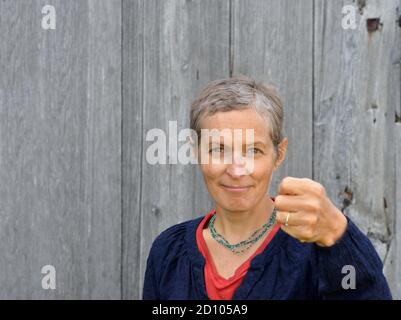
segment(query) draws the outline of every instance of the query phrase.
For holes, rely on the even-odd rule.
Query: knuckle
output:
[[[315,189],[315,193],[320,197],[324,197],[326,192],[325,193],[325,189],[319,182],[317,185],[316,183]]]
[[[283,199],[281,195],[277,195],[274,200],[274,202],[276,206],[280,206]]]
[[[316,199],[318,200],[315,200],[313,205],[315,210],[315,212],[319,212],[321,208],[321,203],[320,199]]]
[[[292,178],[287,176],[288,177],[284,177],[281,182],[280,184],[282,187],[286,187],[292,180]]]
[[[318,216],[316,215],[311,215],[310,220],[310,224],[314,226],[317,224],[318,220]]]
[[[280,223],[282,223],[282,212],[281,211],[277,211],[276,216],[276,221]]]
[[[279,223],[284,224],[286,216],[285,212],[279,211],[277,211],[277,214],[276,219]]]
[[[314,213],[319,211],[320,206],[320,202],[315,200],[311,200],[307,202],[307,207],[308,211],[313,212],[314,212]]]

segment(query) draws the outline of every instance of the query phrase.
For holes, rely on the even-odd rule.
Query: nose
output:
[[[244,158],[241,154],[234,154],[233,157],[233,163],[229,164],[228,165],[226,170],[228,174],[232,177],[239,177],[248,174],[247,170],[245,166],[246,162]]]

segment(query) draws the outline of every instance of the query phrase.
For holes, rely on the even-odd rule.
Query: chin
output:
[[[253,202],[248,199],[237,199],[234,198],[230,199],[224,199],[224,200],[220,202],[220,206],[227,210],[234,211],[247,211],[253,208]]]

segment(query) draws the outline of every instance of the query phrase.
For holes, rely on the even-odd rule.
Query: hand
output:
[[[303,242],[313,242],[320,246],[328,247],[333,245],[344,233],[347,227],[347,220],[343,213],[335,207],[326,194],[325,188],[319,183],[307,178],[302,178],[286,177],[281,182],[279,186],[278,194],[275,198],[274,204],[277,209],[277,221],[282,224],[281,229],[293,237]],[[288,222],[288,226],[284,225],[286,221],[289,212]]]

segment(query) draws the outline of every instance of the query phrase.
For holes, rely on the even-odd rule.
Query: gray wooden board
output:
[[[41,28],[42,8],[49,1],[8,1],[0,1],[0,82],[0,253],[0,298],[47,299],[120,298],[121,238],[121,70],[121,10],[120,1],[50,1],[56,10],[56,30],[45,30]],[[56,270],[56,290],[42,290],[42,266],[52,264]]]
[[[193,165],[166,164],[152,165],[146,161],[146,150],[153,143],[145,141],[146,133],[153,128],[162,129],[168,135],[169,121],[177,121],[177,131],[189,127],[189,116],[190,104],[200,89],[211,80],[229,76],[229,1],[155,1],[144,1],[124,2],[123,58],[124,62],[124,95],[123,99],[124,109],[123,137],[124,155],[124,198],[123,214],[125,227],[124,242],[124,298],[137,298],[142,296],[143,279],[148,253],[153,240],[161,231],[174,224],[198,216],[204,215],[211,206],[209,197],[205,189],[197,168]]]
[[[139,279],[143,276],[140,269],[141,222],[142,153],[143,129],[142,113],[143,107],[143,90],[144,72],[143,65],[144,57],[143,53],[144,45],[144,1],[123,1],[122,50],[123,99],[122,104],[123,108],[122,131],[122,209],[123,216],[122,267],[122,290],[124,299],[140,299]]]
[[[313,108],[312,97],[312,70],[313,10],[312,1],[272,0],[267,1],[233,0],[232,28],[233,74],[239,73],[248,75],[276,87],[284,103],[284,126],[285,134],[289,140],[286,158],[279,169],[272,176],[269,194],[275,196],[280,182],[285,176],[304,177],[312,178],[313,171],[312,160],[312,112]]]
[[[351,1],[328,1],[320,0],[315,2],[315,15],[314,84],[314,165],[315,177],[326,186],[331,198],[338,208],[351,217],[364,233],[368,235],[385,264],[395,229],[393,229],[396,213],[396,198],[395,147],[394,114],[400,103],[399,96],[400,84],[399,69],[392,64],[400,57],[399,28],[396,22],[395,10],[400,1],[367,1],[366,6],[357,11],[355,29],[343,29],[342,24],[342,6],[356,4]],[[367,18],[379,18],[383,26],[379,30],[372,32],[367,31]],[[394,296],[400,297],[401,292],[392,287]],[[389,265],[386,274],[392,273]]]

